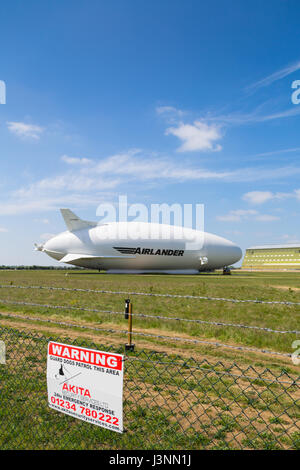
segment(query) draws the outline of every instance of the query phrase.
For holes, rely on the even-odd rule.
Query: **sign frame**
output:
[[[124,367],[124,355],[87,348],[80,346],[50,341],[48,345],[47,358],[47,381],[48,407],[73,417],[110,430],[121,433],[123,432],[123,389]]]

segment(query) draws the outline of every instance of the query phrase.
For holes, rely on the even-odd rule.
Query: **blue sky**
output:
[[[96,220],[96,208],[103,202],[117,203],[119,195],[128,194],[128,203],[205,203],[205,229],[235,241],[244,249],[251,245],[269,243],[291,243],[300,241],[299,226],[300,204],[300,105],[292,103],[292,82],[300,79],[299,24],[300,4],[297,0],[247,1],[154,0],[72,1],[65,0],[13,1],[0,4],[1,26],[0,32],[1,48],[0,77],[6,84],[6,104],[0,104],[0,264],[51,264],[50,258],[33,251],[33,245],[66,228],[57,209],[68,206],[84,218]]]

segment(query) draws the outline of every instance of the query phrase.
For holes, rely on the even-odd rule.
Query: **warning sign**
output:
[[[77,418],[117,432],[123,432],[123,355],[88,349],[80,347],[53,342],[48,342],[47,371],[48,405],[52,408]]]

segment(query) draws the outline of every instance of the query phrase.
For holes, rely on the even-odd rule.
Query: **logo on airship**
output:
[[[138,254],[143,255],[152,255],[171,256],[183,256],[184,250],[161,249],[146,248],[136,247],[138,248],[130,247],[113,247],[113,248],[121,253],[121,254],[132,255]]]

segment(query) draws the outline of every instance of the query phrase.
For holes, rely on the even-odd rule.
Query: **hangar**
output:
[[[298,244],[254,246],[247,249],[242,264],[242,268],[247,269],[257,268],[258,269],[268,268],[273,269],[300,269],[300,243]]]

